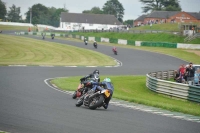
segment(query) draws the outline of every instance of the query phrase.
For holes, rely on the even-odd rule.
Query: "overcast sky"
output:
[[[40,3],[46,6],[46,7],[50,7],[63,8],[65,3],[67,9],[72,13],[82,13],[83,10],[88,10],[95,6],[102,8],[104,4],[105,4],[107,0],[1,0],[6,3],[7,9],[13,5],[11,4],[15,4],[17,7],[21,7],[21,14],[23,17],[24,19],[24,13],[28,11],[28,8],[35,4]],[[124,20],[131,19],[135,19],[142,14],[142,10],[141,8],[143,5],[138,1],[140,0],[119,0],[122,4],[125,10],[124,16]],[[199,12],[200,10],[200,0],[179,0],[182,8],[182,11],[191,12]]]

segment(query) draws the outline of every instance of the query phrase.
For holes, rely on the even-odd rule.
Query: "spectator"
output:
[[[200,85],[200,68],[197,68],[197,71],[195,72],[194,79],[194,84],[196,85]]]
[[[187,79],[188,83],[189,81],[189,84],[193,84],[194,80],[195,67],[194,69],[193,64],[194,63],[190,63],[187,69],[186,70],[187,74],[188,72]]]
[[[176,81],[176,83],[179,77],[179,72],[178,74],[177,70],[174,70],[174,81]]]
[[[186,65],[182,64],[179,69],[180,72],[183,76],[185,72],[186,71],[185,66]]]

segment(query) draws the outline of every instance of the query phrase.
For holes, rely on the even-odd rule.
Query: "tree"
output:
[[[146,13],[150,11],[152,12],[153,11],[160,11],[162,10],[167,11],[171,10],[172,11],[181,11],[181,8],[178,0],[140,0],[140,2],[146,6],[142,7],[144,13]]]
[[[122,23],[125,25],[127,25],[132,27],[133,25],[133,20],[127,20]]]
[[[9,7],[10,10],[8,12],[7,17],[8,15],[7,19],[12,22],[19,22],[22,18],[22,16],[20,16],[20,11],[21,13],[20,8],[21,7],[16,7],[13,3],[12,7]]]
[[[49,9],[51,17],[50,15],[51,22],[50,20],[50,25],[57,27],[59,26],[60,20],[60,16],[61,12],[68,12],[68,10],[64,8],[59,8],[57,9],[53,7]]]
[[[0,0],[0,19],[5,19],[5,17],[7,13],[7,12],[6,8],[5,3]]]
[[[36,4],[34,5],[30,8],[29,7],[29,11],[28,11],[24,14],[26,14],[26,22],[30,22],[30,10],[31,8],[32,12],[32,23],[35,24],[49,24],[50,20],[51,22],[50,18],[50,14],[49,11],[47,7],[41,4]]]
[[[164,10],[167,11],[181,11],[182,10],[178,0],[166,0],[168,1],[164,1],[163,4],[165,8]]]
[[[103,9],[104,14],[111,14],[114,15],[121,23],[123,21],[124,9],[122,4],[117,0],[109,0],[104,4]]]
[[[103,14],[103,11],[98,7],[94,7],[90,10],[85,10],[81,13],[86,13],[99,14]]]

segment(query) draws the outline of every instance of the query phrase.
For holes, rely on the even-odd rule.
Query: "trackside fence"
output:
[[[195,86],[186,84],[173,82],[169,81],[166,81],[166,79],[169,79],[174,77],[174,71],[172,70],[169,71],[157,72],[148,73],[146,76],[146,86],[151,90],[155,92],[167,95],[173,97],[175,97],[192,101],[200,103],[200,88],[199,86]]]

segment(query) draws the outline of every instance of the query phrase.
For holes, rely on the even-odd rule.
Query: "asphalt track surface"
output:
[[[102,108],[95,110],[90,110],[84,107],[85,106],[77,108],[75,105],[76,100],[73,100],[70,95],[56,91],[51,88],[44,83],[44,80],[48,78],[61,77],[65,77],[81,75],[85,75],[92,72],[95,68],[77,67],[79,68],[51,67],[12,67],[0,66],[0,130],[7,131],[13,133],[196,133],[200,131],[200,127],[199,123],[176,119],[140,111],[110,105],[106,111]],[[47,39],[44,41],[52,41],[72,45],[97,51],[113,57],[119,60],[123,63],[123,66],[110,68],[99,67],[100,73],[102,75],[124,75],[128,74],[137,75],[143,75],[149,72],[153,71],[175,69],[181,64],[185,63],[187,62],[168,56],[154,53],[122,48],[118,48],[119,55],[115,56],[111,51],[111,47],[103,45],[99,45],[97,50],[91,45],[85,46],[83,43],[56,39],[55,40]],[[26,36],[31,38],[42,39],[35,36]]]

